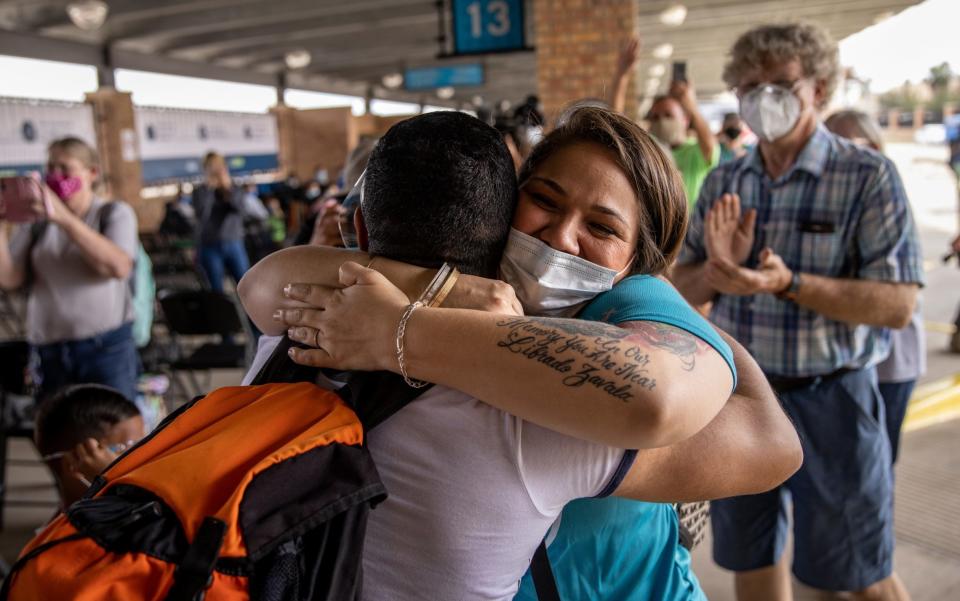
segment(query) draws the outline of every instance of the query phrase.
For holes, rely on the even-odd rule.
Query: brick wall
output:
[[[327,169],[333,178],[343,168],[348,152],[357,144],[359,130],[349,107],[299,110],[284,106],[270,109],[277,119],[280,172],[284,174],[293,171],[302,180],[312,179],[318,167]]]
[[[539,95],[550,123],[571,102],[585,98],[608,98],[620,47],[637,29],[639,17],[639,0],[533,0],[533,16],[535,23]],[[626,114],[635,116],[637,110],[636,73],[628,86]]]

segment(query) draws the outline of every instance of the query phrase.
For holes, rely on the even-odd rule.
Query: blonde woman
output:
[[[128,280],[133,266],[137,245],[137,219],[130,206],[121,202],[109,202],[97,195],[94,188],[100,173],[97,152],[78,138],[62,138],[49,145],[46,175],[32,207],[38,221],[32,225],[22,225],[9,240],[6,227],[0,222],[0,287],[7,290],[25,287],[28,295],[26,327],[28,340],[38,352],[41,396],[45,396],[68,384],[95,383],[112,386],[132,400],[135,393],[138,359],[132,334],[133,306]]]

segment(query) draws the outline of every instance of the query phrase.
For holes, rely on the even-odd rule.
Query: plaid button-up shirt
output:
[[[759,147],[737,160],[721,165],[709,175],[701,191],[679,259],[680,264],[698,263],[707,259],[702,227],[707,209],[724,193],[739,193],[743,209],[758,209],[755,243],[746,266],[756,267],[760,250],[769,245],[793,271],[829,277],[923,284],[922,258],[916,228],[899,174],[890,160],[873,151],[863,149],[819,127],[788,172],[774,181],[765,173]],[[748,296],[719,295],[714,301],[711,319],[747,347],[767,375],[797,377],[825,375],[842,368],[861,368],[876,364],[888,354],[888,330],[838,322],[796,304],[767,294]]]

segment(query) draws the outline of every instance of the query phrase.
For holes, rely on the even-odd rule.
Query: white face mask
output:
[[[759,137],[768,142],[774,142],[792,131],[799,119],[801,111],[801,106],[798,97],[790,90],[781,86],[770,84],[763,84],[750,92],[740,100],[740,116]]]
[[[651,122],[650,127],[650,133],[662,143],[669,146],[678,146],[684,143],[686,139],[686,125],[681,121],[672,117],[662,117]]]
[[[512,228],[500,264],[501,279],[513,286],[526,314],[565,317],[574,316],[582,306],[601,293],[612,289],[617,277],[630,268],[631,262],[619,272],[552,248],[540,240]]]

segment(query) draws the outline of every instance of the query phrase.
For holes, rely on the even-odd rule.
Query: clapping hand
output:
[[[757,212],[754,208],[749,210],[741,217],[740,197],[736,194],[724,194],[708,211],[704,221],[704,235],[708,259],[724,260],[735,265],[743,265],[748,259],[754,243]]]
[[[723,294],[742,296],[747,296],[762,293],[777,294],[787,289],[792,281],[793,273],[780,257],[769,248],[765,248],[760,254],[758,269],[751,269],[740,266],[724,258],[714,258],[708,259],[705,274],[708,283],[717,291]]]

